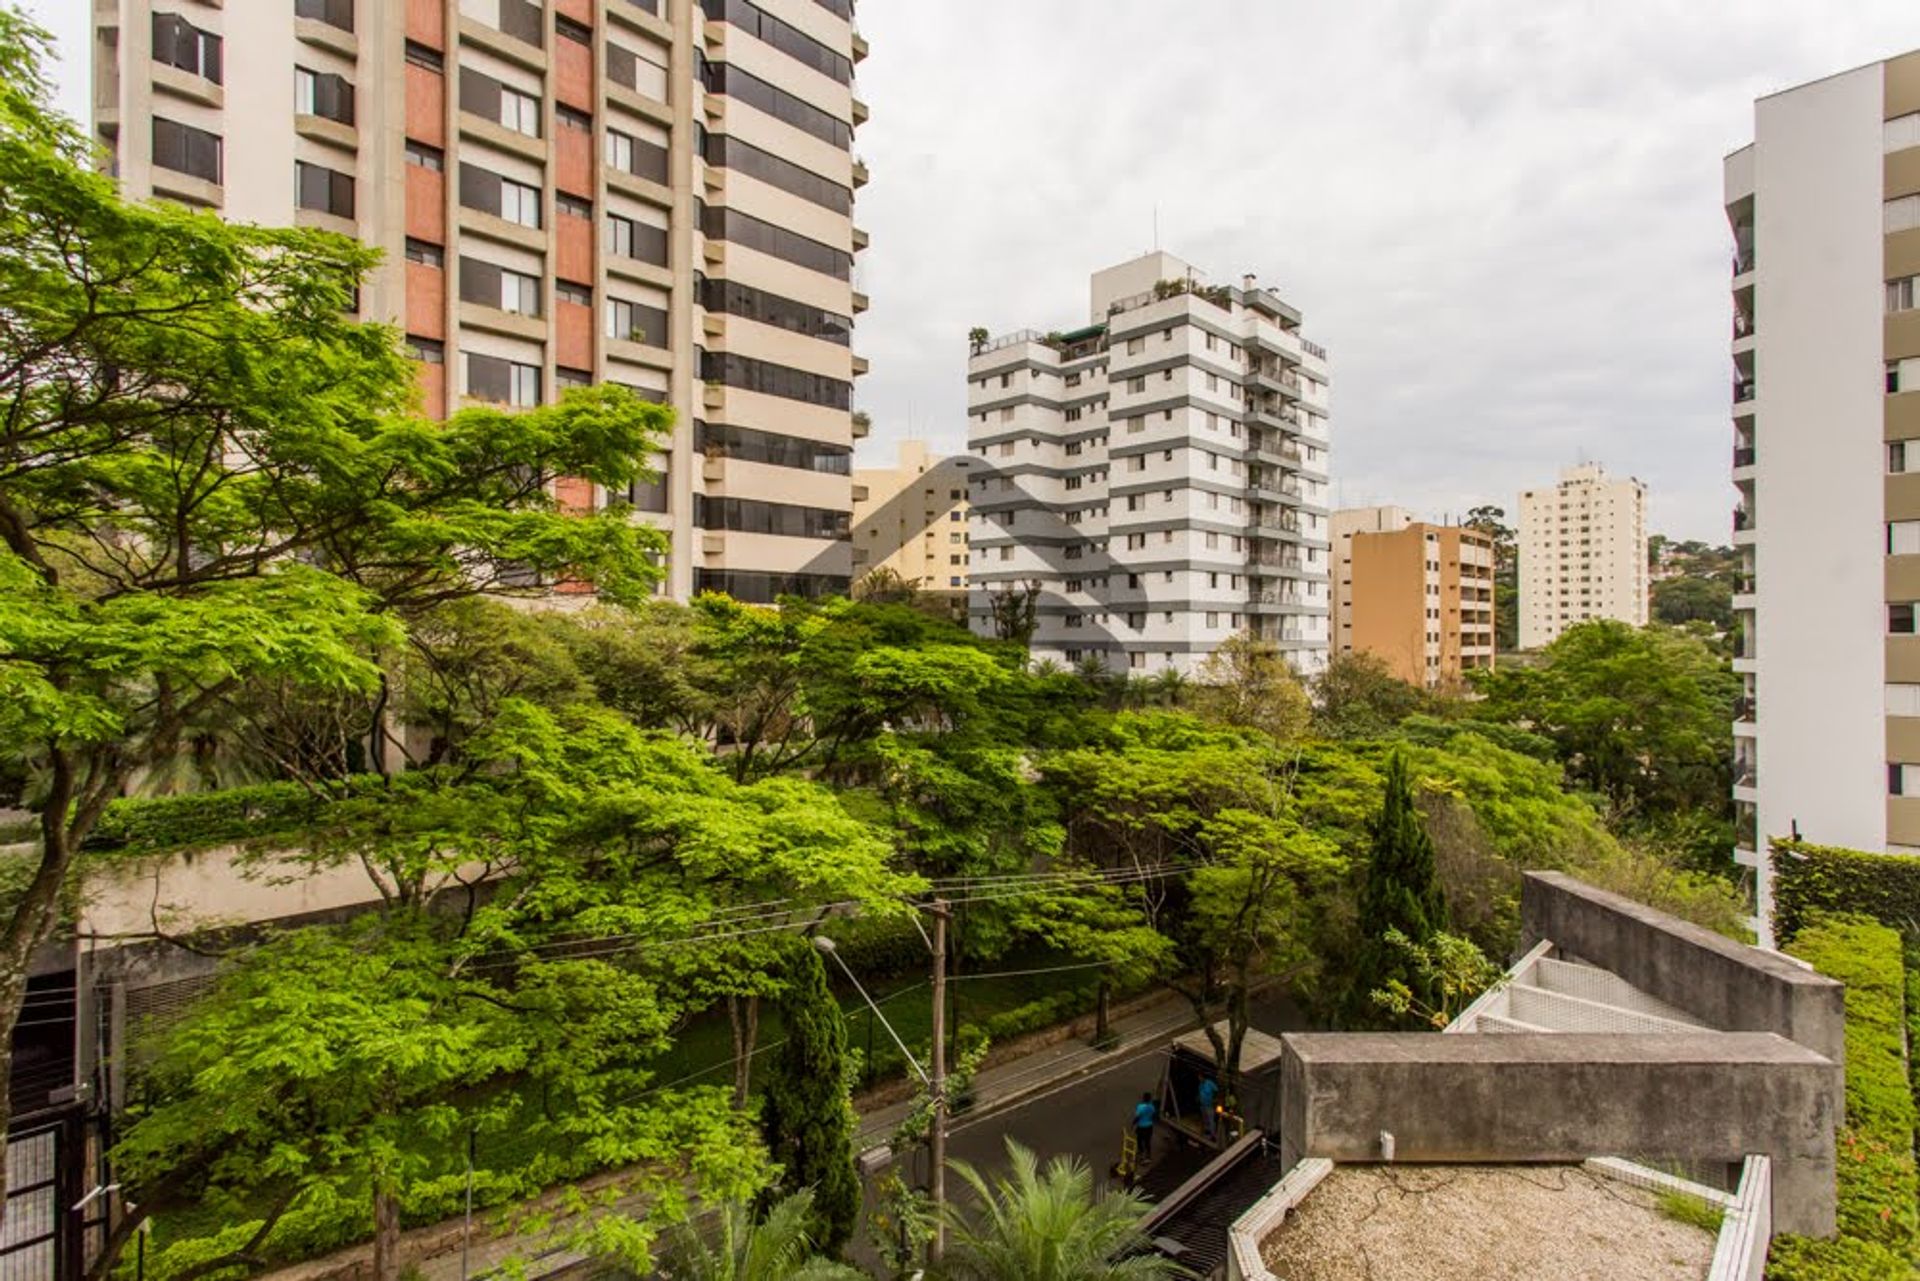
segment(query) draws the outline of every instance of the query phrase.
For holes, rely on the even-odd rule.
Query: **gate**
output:
[[[0,1223],[0,1281],[61,1281],[81,1275],[87,1238],[101,1243],[108,1198],[98,1197],[82,1211],[74,1209],[85,1193],[86,1163],[84,1113],[77,1107],[64,1114],[28,1123],[8,1135],[6,1150],[7,1189],[4,1218]]]

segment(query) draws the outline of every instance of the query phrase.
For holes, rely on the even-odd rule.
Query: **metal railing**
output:
[[[1304,352],[1322,360],[1327,359],[1327,352],[1325,348],[1305,338],[1301,338],[1300,342]]]
[[[1754,465],[1756,461],[1756,449],[1752,446],[1736,446],[1733,451],[1733,467],[1746,467]]]

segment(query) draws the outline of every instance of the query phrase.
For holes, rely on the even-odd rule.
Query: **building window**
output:
[[[160,117],[154,117],[152,124],[152,161],[156,166],[184,173],[218,185],[222,180],[222,139],[215,134]]]
[[[569,281],[556,280],[554,288],[556,301],[588,306],[592,305],[592,290],[590,286]]]
[[[404,344],[407,355],[414,360],[429,364],[442,365],[445,360],[444,344],[438,340],[408,335]]]
[[[1920,277],[1909,276],[1887,282],[1887,309],[1890,313],[1914,309],[1915,305],[1916,281],[1920,281]]]
[[[154,60],[207,80],[216,85],[222,83],[222,39],[219,35],[199,29],[178,14],[154,13],[152,17],[152,40]]]
[[[1915,604],[1911,602],[1890,603],[1887,607],[1888,617],[1888,630],[1890,634],[1903,635],[1915,635]]]
[[[295,17],[319,21],[351,33],[354,29],[354,11],[353,0],[295,0]]]
[[[499,30],[537,47],[544,47],[544,12],[541,5],[530,0],[498,0],[499,10]]]
[[[512,180],[470,163],[463,163],[460,168],[460,202],[463,206],[498,216],[523,226],[537,228],[541,226],[539,189]]]
[[[842,150],[850,148],[852,140],[852,124],[727,62],[706,61],[701,70],[702,83],[707,92],[731,97],[782,122],[807,132]]]
[[[408,140],[405,145],[405,158],[407,163],[434,172],[441,172],[444,167],[444,155],[439,149],[426,144]]]
[[[492,121],[512,131],[531,137],[541,137],[540,98],[512,88],[471,67],[462,67],[460,74],[460,106],[462,110]]]
[[[668,180],[668,154],[664,147],[617,130],[606,130],[604,148],[606,164],[614,169],[663,184]]]
[[[725,206],[706,206],[702,213],[701,228],[707,238],[728,241],[843,281],[851,279],[852,256],[850,252],[812,239],[799,233]]]
[[[444,74],[444,60],[441,53],[427,46],[408,40],[405,45],[405,61],[409,64],[437,74]]]
[[[352,125],[355,119],[353,86],[343,77],[336,74],[322,73],[296,66],[296,110],[299,114],[323,117],[343,124]]]
[[[463,300],[497,308],[510,313],[528,316],[542,315],[540,280],[536,277],[463,256],[460,262],[460,295]]]
[[[296,161],[296,204],[300,208],[322,212],[345,218],[354,217],[354,179],[349,175],[317,165]]]
[[[1897,763],[1888,763],[1888,795],[1899,796],[1913,796],[1920,795],[1920,765]]]
[[[665,346],[667,319],[663,310],[621,299],[608,298],[605,307],[606,337],[661,347]]]
[[[442,247],[415,238],[406,238],[404,251],[406,260],[421,265],[438,269],[444,267],[444,251]]]
[[[1920,390],[1920,358],[1904,358],[1899,360],[1886,362],[1886,390],[1890,395],[1908,391]]]
[[[1909,113],[1885,121],[1883,129],[1884,151],[1889,152],[1920,146],[1920,113]]]
[[[1920,554],[1920,521],[1898,521],[1887,523],[1887,553],[1891,555],[1903,555]]]
[[[1920,194],[1904,196],[1884,202],[1883,227],[1885,233],[1891,234],[1920,226]]]
[[[849,317],[733,281],[696,278],[699,302],[708,312],[729,314],[843,346],[850,344],[851,322]],[[665,237],[661,231],[659,248],[661,264],[665,262]]]
[[[593,217],[593,207],[591,201],[563,193],[556,193],[555,200],[556,214],[588,220]]]
[[[530,407],[540,404],[541,370],[536,366],[476,353],[467,353],[466,358],[466,394],[477,399],[520,407]]]
[[[608,217],[607,251],[614,256],[634,259],[664,266],[667,261],[667,230],[611,213]]]
[[[1887,468],[1890,473],[1906,473],[1909,469],[1908,460],[1909,452],[1907,447],[1910,441],[1891,441],[1887,447]]]

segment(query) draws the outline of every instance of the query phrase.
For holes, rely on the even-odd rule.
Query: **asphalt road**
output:
[[[1105,1186],[1140,1094],[1158,1085],[1164,1055],[1148,1052],[1044,1092],[1020,1105],[976,1119],[959,1118],[949,1133],[949,1158],[965,1161],[990,1178],[1005,1166],[1005,1140],[1011,1138],[1036,1152],[1042,1160],[1062,1153],[1077,1156],[1092,1169],[1097,1186]],[[1307,1025],[1290,1003],[1280,999],[1256,1003],[1252,1011],[1252,1027],[1272,1033],[1304,1029]],[[1169,1153],[1173,1136],[1163,1127],[1156,1139],[1156,1156],[1170,1167],[1179,1158]],[[909,1155],[911,1181],[925,1183],[925,1156],[923,1150]],[[948,1193],[964,1204],[966,1185],[949,1173]]]

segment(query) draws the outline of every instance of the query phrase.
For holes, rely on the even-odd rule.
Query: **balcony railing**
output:
[[[1733,595],[1750,595],[1756,590],[1756,581],[1755,576],[1748,574],[1737,574],[1733,581]]]
[[[1733,514],[1733,527],[1736,532],[1751,530],[1754,526],[1754,517],[1752,513],[1743,508],[1735,508]]]
[[[1756,461],[1756,449],[1751,446],[1736,446],[1733,451],[1733,466],[1737,468],[1753,466]]]
[[[1755,397],[1756,387],[1754,379],[1738,382],[1733,385],[1733,399],[1736,404],[1752,401]]]
[[[1734,720],[1738,722],[1757,722],[1757,698],[1750,696],[1739,698],[1734,707]]]
[[[1326,349],[1318,344],[1302,338],[1300,342],[1303,349],[1306,353],[1324,361],[1327,357]]]

